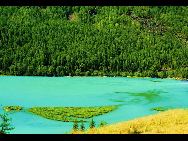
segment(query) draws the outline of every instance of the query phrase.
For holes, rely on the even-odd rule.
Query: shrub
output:
[[[103,121],[101,121],[99,125],[99,127],[103,127],[103,126],[107,125],[107,122]]]
[[[91,75],[90,71],[86,71],[85,74],[85,76],[90,76]]]
[[[98,76],[98,70],[94,70],[93,72],[93,76]]]
[[[184,68],[183,70],[182,68],[182,76],[183,78],[187,78],[188,80],[188,68]]]
[[[164,71],[160,71],[159,73],[158,71],[158,76],[161,78],[167,78],[168,74],[168,73]]]
[[[140,71],[136,72],[133,74],[137,77],[141,77],[141,75]]]
[[[119,74],[123,77],[127,77],[127,72],[122,72]]]

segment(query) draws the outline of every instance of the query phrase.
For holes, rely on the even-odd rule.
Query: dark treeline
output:
[[[98,6],[0,6],[0,74],[15,75],[40,76],[90,76],[125,76],[129,75],[155,77],[175,77],[188,78],[188,7],[186,6]]]

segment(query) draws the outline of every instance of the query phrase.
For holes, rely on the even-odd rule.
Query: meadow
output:
[[[85,131],[71,131],[70,134],[188,134],[188,109],[184,109],[182,108],[180,109],[171,109],[167,111],[163,112],[160,112],[156,114],[142,117],[127,121],[121,122],[114,124],[112,124],[98,128],[89,129]]]

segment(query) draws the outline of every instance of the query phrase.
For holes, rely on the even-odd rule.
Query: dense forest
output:
[[[127,76],[158,77],[162,78],[169,77],[173,77],[188,78],[188,6],[0,6],[0,75],[43,76],[120,76]]]

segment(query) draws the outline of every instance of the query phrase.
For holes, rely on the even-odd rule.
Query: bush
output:
[[[183,78],[187,78],[188,80],[188,68],[184,68],[183,70],[182,68],[182,76]]]
[[[133,74],[137,77],[141,77],[141,75],[140,71],[136,72]]]
[[[157,71],[150,70],[147,72],[147,76],[150,77],[158,77],[158,75]],[[167,76],[166,75],[166,77],[167,77]]]
[[[127,77],[127,72],[122,72],[119,74],[123,77]]]
[[[161,78],[167,78],[168,74],[168,73],[164,71],[160,71],[159,73],[158,71],[158,76]]]
[[[90,71],[86,71],[85,74],[85,76],[90,76],[91,75]]]
[[[98,70],[94,70],[93,72],[93,76],[98,76]]]
[[[107,125],[107,122],[103,121],[101,121],[99,125],[99,127],[103,127],[103,126]]]

